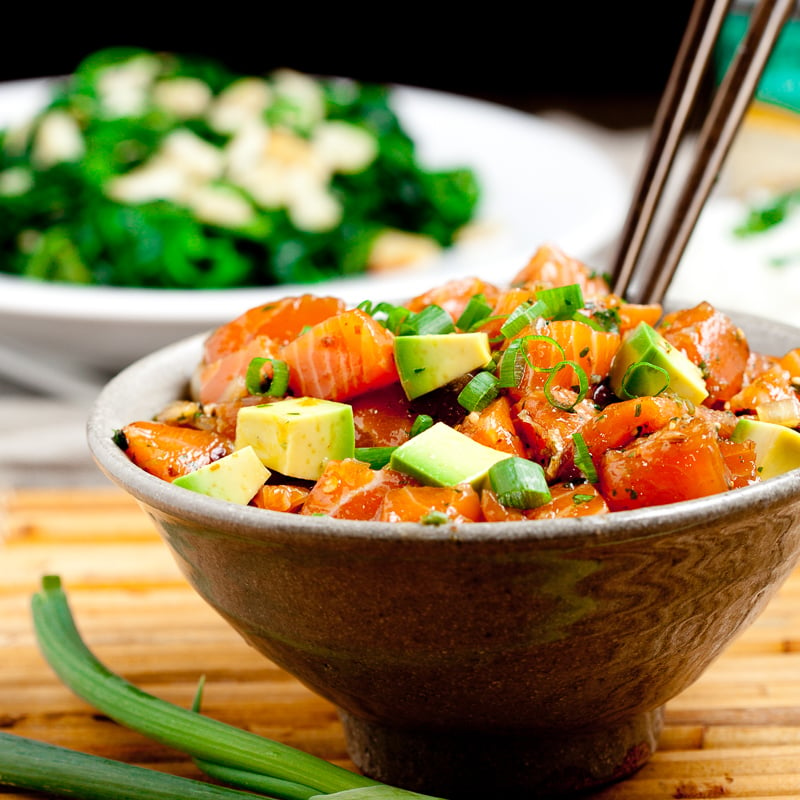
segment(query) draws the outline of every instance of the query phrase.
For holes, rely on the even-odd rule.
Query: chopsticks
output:
[[[662,302],[705,203],[716,181],[776,41],[795,4],[795,0],[759,0],[753,10],[747,31],[713,98],[706,118],[698,134],[695,157],[651,263],[641,267],[641,257],[693,107],[706,69],[731,0],[696,0],[655,118],[653,132],[611,268],[611,290],[632,302],[651,303]]]

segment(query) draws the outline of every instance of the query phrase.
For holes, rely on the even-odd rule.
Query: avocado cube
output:
[[[439,388],[471,371],[482,367],[489,363],[492,356],[488,334],[484,332],[432,334],[396,336],[394,344],[395,361],[402,386],[409,401]]]
[[[355,434],[352,407],[343,403],[310,397],[288,398],[271,403],[241,408],[238,413],[235,443],[236,448],[251,445],[266,468],[290,477],[316,481],[328,460],[338,460],[354,457]]]
[[[755,441],[756,455],[756,465],[761,479],[768,479],[800,467],[800,432],[782,425],[746,418],[739,420],[731,436],[732,441],[740,442],[749,439]]]
[[[258,457],[252,447],[244,447],[194,471],[174,479],[172,483],[186,489],[217,498],[244,505],[248,504],[271,474]]]
[[[425,485],[449,487],[468,482],[477,489],[486,478],[489,468],[497,462],[512,457],[509,453],[502,452],[481,444],[444,423],[439,422],[397,447],[392,454],[389,464],[390,468],[414,477]]]
[[[622,399],[659,394],[667,385],[670,391],[695,404],[700,404],[709,395],[702,372],[683,352],[675,347],[650,325],[642,322],[626,334],[612,362],[609,374],[610,387],[616,396]]]

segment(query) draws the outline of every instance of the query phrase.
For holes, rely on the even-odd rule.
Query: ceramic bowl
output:
[[[353,762],[365,773],[386,782],[447,798],[558,795],[573,793],[625,777],[645,763],[657,747],[665,703],[690,685],[736,636],[755,619],[795,565],[800,553],[800,470],[730,493],[673,505],[578,519],[434,527],[415,524],[356,522],[284,514],[228,504],[175,487],[141,471],[112,443],[112,433],[129,421],[150,416],[184,392],[190,370],[199,357],[202,337],[195,337],[148,356],[120,373],[100,394],[87,425],[93,457],[108,477],[136,498],[155,523],[191,585],[247,642],[339,708]],[[800,330],[738,315],[754,349],[780,354],[800,343]]]

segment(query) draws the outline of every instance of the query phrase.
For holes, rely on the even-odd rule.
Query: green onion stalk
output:
[[[86,646],[74,622],[67,597],[58,576],[44,576],[40,591],[32,596],[33,622],[40,650],[59,678],[77,695],[115,721],[151,739],[190,755],[208,775],[238,788],[228,788],[163,773],[35,741],[14,734],[0,733],[0,785],[96,800],[195,800],[240,800],[265,795],[283,800],[311,800],[324,797],[339,800],[432,800],[427,796],[388,786],[281,743],[262,737],[168,702],[140,690],[102,664]]]

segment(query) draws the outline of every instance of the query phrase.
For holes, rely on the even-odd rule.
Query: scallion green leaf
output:
[[[250,360],[246,373],[245,382],[247,391],[252,395],[261,395],[275,397],[283,397],[288,390],[289,368],[286,362],[278,359],[266,357],[256,357]],[[272,377],[264,379],[263,368],[266,363],[270,363],[272,370]]]
[[[142,691],[108,669],[95,657],[83,642],[73,620],[65,593],[57,576],[46,576],[42,582],[42,589],[32,597],[33,620],[38,643],[43,655],[58,676],[71,690],[112,719],[154,740],[186,753],[193,757],[247,772],[257,773],[315,789],[320,793],[333,792],[361,786],[373,786],[376,782],[286,745],[234,727],[175,705]]]
[[[542,466],[536,462],[520,457],[513,456],[495,463],[488,471],[489,484],[502,505],[523,509],[535,508],[549,502],[552,496]]]
[[[410,432],[410,436],[413,437],[433,426],[435,420],[430,415],[424,414],[419,414],[414,420]]]
[[[386,302],[380,302],[374,305],[370,300],[365,300],[356,307],[367,313],[379,322],[384,327],[396,334],[398,333],[406,319],[411,315],[411,311],[403,306],[396,305]]]
[[[581,433],[576,431],[572,436],[574,447],[574,461],[575,465],[580,471],[588,482],[593,484],[598,482],[598,475],[590,452]]]
[[[431,303],[420,311],[409,315],[400,326],[398,335],[427,335],[432,334],[437,335],[455,332],[455,325],[451,316],[443,307]]]
[[[544,305],[537,305],[529,301],[525,301],[516,307],[508,316],[505,323],[501,326],[500,331],[505,338],[511,338],[533,322],[536,318],[541,317],[545,309]]]
[[[572,319],[577,311],[584,307],[584,298],[579,284],[570,284],[563,286],[558,286],[537,291],[536,296],[536,302],[543,305],[545,309],[542,315],[551,320],[567,320]]]
[[[492,311],[492,307],[487,301],[484,294],[478,294],[470,298],[456,322],[456,327],[461,330],[466,331],[470,331],[479,326],[488,319]]]
[[[639,372],[643,372],[660,373],[663,378],[663,385],[656,391],[652,393],[652,396],[657,396],[664,392],[670,386],[670,376],[667,370],[660,366],[646,361],[638,361],[629,365],[624,374],[620,383],[622,399],[632,399],[640,395],[629,391],[630,384]]]
[[[479,412],[486,408],[499,394],[499,380],[491,373],[484,370],[475,375],[457,396],[457,402],[469,412]]]
[[[380,469],[384,467],[388,464],[392,454],[397,447],[391,446],[384,446],[382,447],[363,447],[355,448],[354,457],[359,460],[368,463],[372,469]]]
[[[573,361],[569,360],[563,360],[547,370],[550,374],[547,379],[543,387],[544,394],[550,404],[556,408],[565,411],[572,411],[576,405],[584,399],[588,393],[589,381],[585,371],[580,365]],[[574,371],[578,381],[578,386],[575,387],[576,395],[573,401],[568,403],[562,403],[555,396],[552,389],[552,384],[557,374],[563,369],[570,369]]]
[[[262,796],[208,783],[77,751],[6,732],[0,732],[0,785],[26,790],[41,791],[66,797],[78,797],[84,800],[258,800],[263,800]],[[311,799],[314,793],[305,796]]]
[[[524,374],[526,359],[526,355],[523,349],[524,339],[517,339],[511,341],[506,349],[500,359],[498,371],[498,386],[501,388],[511,388],[519,386]]]

